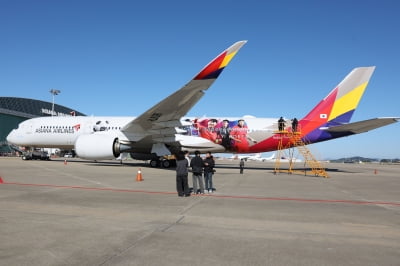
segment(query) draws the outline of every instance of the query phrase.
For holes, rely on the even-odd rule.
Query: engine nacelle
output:
[[[116,136],[111,134],[91,134],[87,135],[83,135],[77,138],[75,145],[75,151],[77,155],[81,158],[95,160],[112,159],[116,158],[120,155],[121,151],[120,146],[121,146]]]

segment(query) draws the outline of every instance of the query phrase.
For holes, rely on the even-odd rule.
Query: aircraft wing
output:
[[[210,87],[237,52],[247,41],[240,41],[235,43],[215,58],[205,67],[187,84],[130,122],[122,128],[122,131],[126,133],[150,135],[155,134],[159,135],[160,129],[164,132],[174,133],[174,127],[181,126],[180,118],[186,115],[189,110],[196,104],[205,93],[206,90]]]
[[[345,135],[357,134],[369,131],[373,129],[388,125],[399,121],[400,117],[385,117],[383,118],[376,118],[347,124],[325,128],[323,129],[326,131],[330,133],[336,134]]]

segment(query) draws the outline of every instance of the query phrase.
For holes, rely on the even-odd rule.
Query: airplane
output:
[[[248,41],[240,41],[235,43],[210,62],[187,84],[137,117],[86,117],[82,116],[60,117],[43,117],[30,119],[23,122],[7,136],[7,142],[20,146],[74,149],[78,157],[91,160],[114,159],[124,152],[129,152],[133,159],[142,160],[150,160],[150,167],[162,166],[170,167],[171,161],[162,159],[183,150],[193,153],[196,149],[203,153],[208,151],[216,153],[232,153],[243,154],[276,151],[282,135],[278,128],[278,118],[258,118],[253,116],[212,118],[184,117],[193,106],[198,102],[239,50]],[[288,123],[282,125],[285,132],[296,131],[305,143],[310,144],[362,133],[397,122],[400,117],[386,117],[370,119],[351,123],[350,120],[366,88],[375,68],[375,66],[354,68],[342,81],[303,118],[299,119],[295,129]],[[282,144],[288,146],[292,145],[289,139],[284,139]]]
[[[277,159],[276,153],[273,153],[271,156],[267,157],[262,157],[260,153],[259,153],[252,157],[247,158],[250,160],[265,162],[275,162]],[[292,156],[290,157],[285,156],[281,156],[279,160],[281,162],[301,162],[302,160],[298,158]]]
[[[263,157],[262,158],[261,153],[257,153],[257,154],[248,158],[248,160],[259,161],[264,162],[269,161],[273,161],[275,157],[275,153],[274,152],[271,156],[267,157]]]
[[[284,162],[296,163],[297,162],[301,162],[303,161],[299,158],[298,158],[291,156],[281,156],[279,160],[279,162],[283,163]],[[264,160],[266,161],[273,162],[271,161],[276,161],[277,159],[275,154],[273,154],[272,158],[268,159],[270,160]]]
[[[232,156],[227,159],[234,160],[242,160],[242,159],[246,161],[250,158],[252,158],[256,156],[255,154],[247,154],[241,155],[237,154],[233,154]]]
[[[240,160],[242,159],[246,161],[248,160],[251,161],[262,161],[262,162],[266,161],[270,161],[274,160],[275,156],[275,153],[268,157],[262,157],[260,152],[255,154],[249,154],[241,155],[235,154],[230,157],[229,158],[229,159],[234,160]]]
[[[276,155],[274,152],[271,156],[267,157],[262,157],[260,152],[256,154],[252,154],[240,155],[236,154],[231,156],[230,159],[236,160],[240,160],[242,159],[246,161],[251,161],[270,162],[275,162],[277,159]],[[281,156],[279,160],[281,162],[301,162],[302,160],[298,158],[292,156],[292,157]]]

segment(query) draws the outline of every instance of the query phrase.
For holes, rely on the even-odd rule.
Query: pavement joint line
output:
[[[292,198],[278,197],[245,196],[235,195],[226,195],[207,194],[203,195],[197,195],[192,197],[207,197],[220,198],[243,199],[255,200],[276,201],[290,201],[297,202],[320,203],[338,203],[358,205],[381,205],[400,206],[400,202],[373,201],[347,200],[323,199]],[[42,184],[35,184],[12,182],[4,182],[0,184],[1,185],[12,185],[25,186],[48,187],[70,189],[76,189],[98,191],[110,191],[115,192],[136,193],[155,194],[159,194],[172,195],[177,193],[175,192],[151,191],[145,190],[124,189],[112,188],[101,188],[77,186],[58,185]]]

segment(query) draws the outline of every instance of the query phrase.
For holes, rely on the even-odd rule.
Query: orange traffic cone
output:
[[[67,165],[67,160],[65,158],[64,163],[64,165]]]
[[[4,183],[1,177],[0,178],[0,184],[3,184]]]
[[[143,181],[141,170],[141,169],[140,167],[137,173],[136,180],[136,181],[140,182],[138,181]]]
[[[377,174],[377,170],[375,168],[374,173],[375,174]]]

